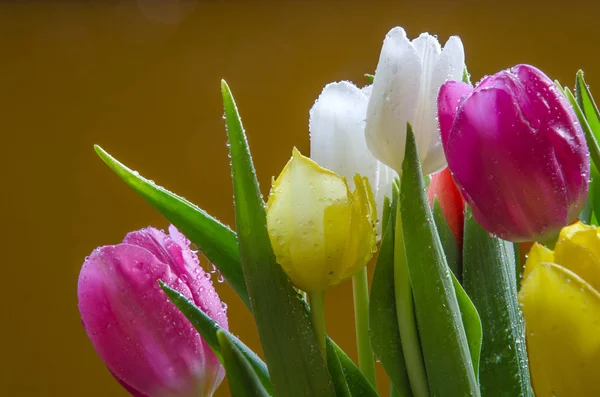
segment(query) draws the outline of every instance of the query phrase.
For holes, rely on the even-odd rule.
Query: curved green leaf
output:
[[[482,395],[531,396],[531,389],[528,365],[523,318],[518,304],[516,282],[516,270],[513,244],[494,237],[477,223],[470,209],[466,212],[463,253],[463,285],[474,304],[480,316],[484,334],[480,365],[480,382]]]
[[[431,395],[436,396],[450,395],[457,396],[480,396],[479,387],[472,362],[468,343],[452,278],[445,257],[425,192],[425,187],[414,134],[410,125],[407,130],[406,151],[402,169],[400,203],[404,243],[419,333]]]
[[[95,150],[101,159],[128,185],[164,216],[186,236],[219,270],[224,278],[246,305],[250,306],[243,273],[239,260],[239,253],[236,235],[230,228],[224,225],[192,203],[143,177],[137,172],[130,169],[114,158],[100,147],[96,145]]]
[[[360,370],[338,345],[329,338],[327,340],[328,357],[330,352],[334,352],[341,365],[349,389],[352,397],[378,397],[377,392],[365,377]]]
[[[229,338],[233,344],[235,344],[251,366],[267,392],[272,395],[274,394],[273,387],[269,377],[268,369],[262,360],[251,350],[237,338],[223,328],[183,295],[160,281],[159,282],[160,286],[171,301],[184,315],[190,322],[219,359],[223,364],[223,357],[221,353],[217,332],[221,332]]]
[[[384,232],[373,276],[369,304],[369,324],[371,344],[373,351],[380,361],[386,372],[402,397],[411,397],[412,394],[408,377],[397,318],[394,283],[394,233],[398,193],[395,185],[395,189],[391,206],[387,198],[383,218]]]
[[[252,309],[270,373],[277,395],[289,397],[319,396],[330,397],[335,393],[323,356],[320,352],[309,318],[304,311],[296,292],[282,269],[275,259],[267,230],[265,206],[261,196],[248,144],[233,97],[226,83],[223,80],[221,85],[230,151],[237,233],[240,256]]]
[[[252,367],[237,347],[223,331],[219,330],[216,334],[220,347],[223,360],[223,364],[226,371],[228,381],[230,388],[231,397],[268,397],[269,395],[254,372]]]

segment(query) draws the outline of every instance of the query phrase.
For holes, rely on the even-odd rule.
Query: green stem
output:
[[[374,358],[370,342],[369,331],[369,303],[368,286],[367,269],[365,265],[353,278],[353,287],[354,307],[356,336],[358,356],[359,369],[375,389],[376,387],[376,376]]]
[[[412,291],[409,275],[404,242],[400,201],[398,200],[397,208],[395,238],[394,245],[394,285],[397,315],[403,351],[409,379],[412,391],[414,397],[429,397],[429,391],[426,374],[414,311]]]
[[[308,292],[309,299],[309,303],[311,311],[311,316],[312,324],[315,334],[317,338],[319,347],[322,353],[324,358],[326,358],[326,342],[325,323],[324,300],[324,292],[323,291],[319,292]]]

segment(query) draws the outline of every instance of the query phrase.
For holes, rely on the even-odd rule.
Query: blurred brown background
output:
[[[521,62],[534,64],[565,84],[572,85],[576,70],[583,68],[593,89],[600,95],[597,20],[600,3],[592,1],[363,1],[222,1],[190,2],[143,0],[137,1],[5,2],[0,3],[0,92],[2,255],[0,394],[10,396],[126,396],[97,357],[79,321],[76,297],[77,275],[84,258],[97,246],[118,243],[126,232],[149,225],[166,228],[167,222],[109,171],[97,157],[91,147],[95,142],[141,173],[193,201],[229,225],[233,223],[232,195],[219,87],[220,78],[225,78],[235,94],[250,140],[263,192],[267,194],[271,175],[278,175],[294,145],[308,155],[308,111],[326,82],[347,79],[366,85],[363,74],[374,71],[385,32],[401,24],[413,38],[424,30],[437,35],[444,43],[450,34],[460,34],[466,49],[467,64],[474,80]],[[328,332],[355,359],[350,282],[327,293]],[[226,285],[216,285],[223,299],[229,303],[230,329],[252,347],[259,348],[252,317]],[[387,382],[381,372],[380,384],[387,395]],[[228,396],[225,381],[218,395]]]

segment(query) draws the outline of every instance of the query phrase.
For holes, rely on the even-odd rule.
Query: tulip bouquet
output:
[[[348,81],[326,85],[310,112],[311,158],[294,149],[290,160],[273,183],[266,204],[261,195],[246,137],[230,88],[221,82],[234,191],[235,232],[193,204],[139,175],[96,146],[97,155],[124,181],[172,223],[167,234],[152,227],[130,233],[120,244],[98,248],[84,262],[78,284],[79,309],[89,338],[115,378],[135,397],[212,396],[226,374],[232,396],[267,397],[378,397],[375,371],[376,359],[388,374],[393,396],[599,396],[600,384],[595,378],[600,360],[600,187],[597,168],[600,164],[600,114],[579,71],[574,92],[554,82],[537,68],[523,64],[484,78],[474,86],[469,81],[461,39],[452,36],[442,49],[435,37],[424,34],[411,41],[402,28],[394,28],[386,36],[372,84],[361,89]],[[356,365],[327,334],[324,307],[325,291],[352,278],[358,358]],[[264,353],[263,360],[228,330],[226,309],[213,288],[210,272],[199,265],[198,250],[212,263],[254,316]],[[366,267],[372,258],[375,269],[369,286]]]

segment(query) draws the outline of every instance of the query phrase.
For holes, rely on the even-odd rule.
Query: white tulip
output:
[[[366,121],[366,140],[369,148],[378,159],[400,173],[404,157],[407,121],[411,123],[415,136],[424,174],[431,174],[445,167],[446,161],[441,143],[437,115],[437,95],[442,84],[449,80],[461,80],[465,68],[464,49],[460,37],[451,36],[442,50],[437,39],[425,32],[411,42],[402,28],[396,27],[389,32],[384,40],[368,106]]]
[[[369,99],[370,87],[360,89],[351,83],[345,82],[327,84],[311,109],[309,127],[311,139],[310,157],[322,167],[329,169],[346,178],[351,189],[353,190],[353,176],[357,173],[369,179],[376,200],[378,217],[378,235],[381,236],[381,219],[384,196],[392,197],[392,182],[398,174],[377,160],[369,150],[365,138],[365,124],[366,112]]]

